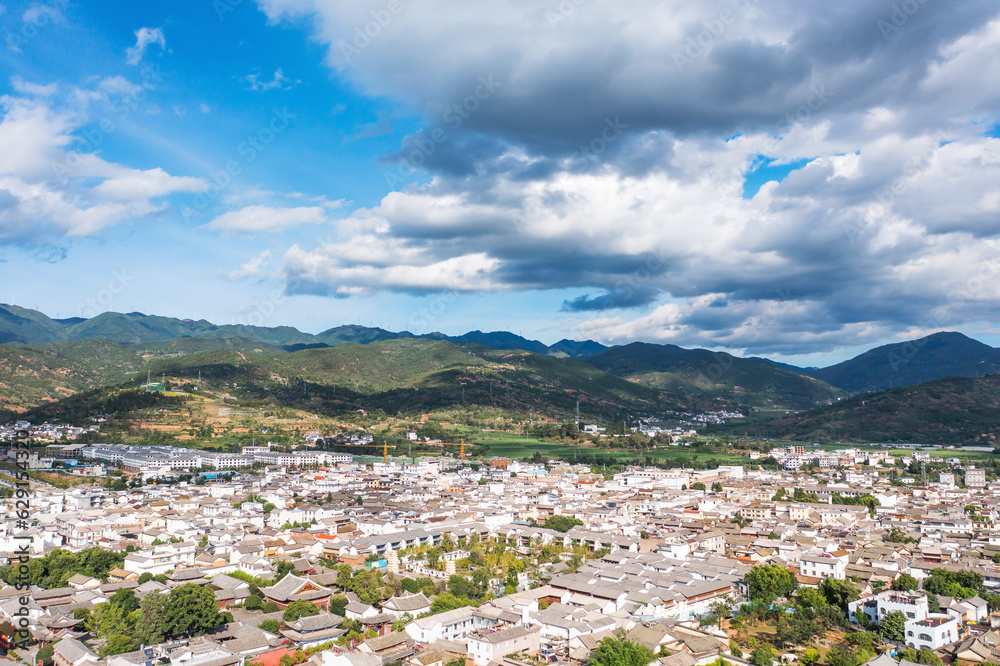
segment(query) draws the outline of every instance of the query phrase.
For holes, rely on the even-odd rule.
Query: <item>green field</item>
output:
[[[634,460],[644,461],[647,455],[657,462],[673,462],[688,465],[711,466],[727,464],[750,464],[749,458],[704,451],[697,452],[689,447],[675,447],[637,450],[597,448],[588,442],[580,445],[542,441],[535,437],[498,432],[482,432],[463,427],[455,429],[458,436],[465,437],[468,456],[470,444],[489,446],[486,457],[524,458],[538,452],[547,457],[573,462],[603,461],[610,458],[625,464]],[[476,454],[483,450],[477,446]]]

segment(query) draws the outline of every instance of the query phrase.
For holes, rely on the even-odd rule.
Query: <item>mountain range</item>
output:
[[[878,393],[858,395],[826,406],[763,423],[739,426],[738,431],[758,436],[803,441],[908,442],[926,444],[954,444],[994,446],[1000,443],[1000,374],[974,378],[951,377]]]
[[[580,399],[583,411],[596,416],[670,409],[751,408],[774,412],[827,409],[858,408],[848,395],[913,385],[949,376],[978,377],[1000,372],[1000,351],[958,333],[939,333],[918,340],[879,347],[850,360],[825,368],[802,368],[758,358],[741,358],[727,353],[638,342],[616,347],[566,340],[549,345],[506,332],[473,331],[460,336],[423,335],[359,326],[341,326],[313,335],[285,326],[216,325],[209,322],[131,313],[106,313],[90,318],[53,319],[35,310],[0,304],[0,362],[0,407],[17,412],[93,388],[124,382],[136,382],[148,372],[190,379],[200,370],[205,378],[226,378],[270,392],[304,382],[320,394],[340,389],[340,395],[364,396],[366,403],[390,410],[427,409],[460,401],[463,383],[467,401],[495,405],[495,390],[511,385],[511,408],[542,411],[549,405],[566,415]],[[809,432],[807,422],[783,422],[790,432]]]
[[[180,319],[133,312],[125,313],[106,312],[91,318],[53,319],[38,311],[0,303],[0,343],[38,344],[70,340],[100,340],[125,344],[139,344],[187,337],[203,339],[240,338],[293,351],[306,348],[331,347],[350,342],[363,344],[399,338],[422,338],[460,343],[473,342],[496,349],[517,349],[555,356],[581,358],[608,348],[598,342],[562,340],[551,346],[507,332],[490,332],[472,331],[459,336],[449,336],[437,332],[419,335],[405,331],[395,332],[379,328],[348,325],[335,327],[314,335],[287,326],[269,327],[240,324],[217,325],[205,320]]]

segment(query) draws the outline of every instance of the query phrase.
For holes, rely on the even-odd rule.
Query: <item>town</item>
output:
[[[416,666],[660,663],[666,666],[795,663],[840,666],[995,662],[1000,656],[1000,534],[994,470],[921,451],[906,454],[880,447],[835,449],[795,445],[750,452],[754,464],[685,469],[631,465],[609,470],[561,460],[472,459],[445,455],[401,459],[316,449],[319,433],[308,433],[302,446],[288,452],[265,442],[229,453],[156,445],[73,443],[68,426],[19,422],[4,429],[4,437],[33,435],[35,447],[26,453],[12,446],[0,478],[12,520],[2,526],[6,560],[0,570],[0,628],[10,656],[41,666],[255,665],[376,666],[389,663]],[[86,483],[58,488],[39,475],[56,468]],[[606,661],[613,650],[633,651],[636,662]],[[670,429],[675,443],[696,433]],[[25,492],[17,470],[31,475]],[[364,436],[340,443],[371,444]]]

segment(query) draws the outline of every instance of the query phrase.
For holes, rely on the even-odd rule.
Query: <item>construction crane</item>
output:
[[[460,440],[460,443],[446,443],[442,442],[442,446],[460,446],[460,460],[464,460],[464,438]]]
[[[385,439],[383,445],[383,453],[384,463],[388,463],[388,444],[387,439]]]

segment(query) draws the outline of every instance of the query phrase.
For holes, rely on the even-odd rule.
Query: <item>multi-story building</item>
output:
[[[476,666],[485,666],[502,663],[505,656],[511,654],[525,653],[533,657],[538,655],[540,651],[540,628],[536,626],[517,626],[497,631],[476,631],[467,636],[468,653],[473,659]]]
[[[823,579],[828,578],[832,578],[842,580],[846,578],[847,556],[837,557],[832,554],[827,553],[822,555],[804,555],[800,557],[800,575]]]
[[[965,486],[972,488],[981,488],[986,486],[986,473],[984,469],[969,468],[965,472]]]

